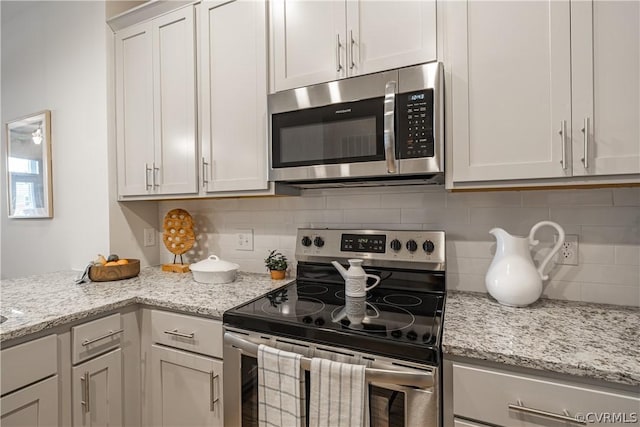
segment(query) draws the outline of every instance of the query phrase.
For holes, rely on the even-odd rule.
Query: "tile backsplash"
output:
[[[534,224],[543,220],[557,221],[568,234],[579,235],[579,262],[578,266],[548,264],[550,279],[544,286],[544,295],[550,298],[640,306],[640,188],[624,188],[528,191],[470,192],[451,193],[438,186],[408,186],[403,187],[318,190],[306,190],[301,197],[248,198],[177,201],[160,202],[160,223],[170,209],[180,207],[190,212],[196,222],[197,244],[186,256],[190,263],[199,260],[211,253],[238,263],[246,271],[265,272],[263,261],[269,249],[277,248],[293,260],[297,227],[313,227],[445,230],[447,234],[447,288],[485,292],[484,277],[495,251],[495,241],[488,231],[494,227],[501,227],[511,234],[525,236]],[[555,230],[544,226],[536,236],[542,243],[532,250],[538,263],[553,245]],[[254,229],[254,251],[235,250],[236,229]],[[162,246],[161,262],[172,262],[172,255]]]

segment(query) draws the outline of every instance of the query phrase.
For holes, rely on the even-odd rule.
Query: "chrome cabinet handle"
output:
[[[111,330],[106,334],[93,339],[88,339],[84,340],[81,344],[83,346],[87,346],[93,343],[107,338],[121,333],[123,332],[123,328],[115,331]]]
[[[337,39],[336,44],[336,61],[337,67],[336,71],[339,72],[341,71],[343,67],[342,68],[340,57],[340,47],[341,49],[342,45],[340,42],[340,35],[336,34]]]
[[[153,172],[152,177],[153,187],[159,187],[159,184],[156,183],[156,176],[157,170],[158,172],[160,168],[158,166],[157,168],[154,161],[153,166]]]
[[[396,173],[395,141],[394,117],[395,113],[395,101],[396,81],[389,81],[386,85],[385,89],[384,110],[384,141],[385,159],[387,163],[387,173]]]
[[[589,117],[585,117],[584,122],[584,127],[582,128],[583,136],[583,158],[581,159],[584,165],[584,169],[588,169],[588,159],[589,155],[588,151],[589,145]]]
[[[219,398],[215,396],[215,385],[214,387],[215,380],[219,378],[219,375],[214,373],[214,371],[210,371],[210,411],[215,412],[215,405],[218,401],[219,403]]]
[[[350,63],[349,68],[352,69],[355,67],[354,53],[354,49],[355,41],[353,37],[353,30],[350,30]]]
[[[149,182],[149,172],[153,170],[147,166],[149,165],[146,162],[145,164],[145,186],[148,191],[152,186]]]
[[[565,170],[567,169],[566,158],[566,120],[562,120],[561,123],[561,128],[559,132],[558,133],[560,134],[562,138],[562,156],[561,161],[562,169]]]
[[[193,339],[195,335],[195,332],[187,333],[178,332],[177,328],[173,330],[165,330],[164,333],[169,335],[176,336],[180,337]]]
[[[206,173],[208,164],[205,159],[206,158],[202,157],[202,184],[205,189],[206,189],[208,182]]]
[[[84,409],[84,413],[90,412],[90,386],[89,382],[90,378],[90,374],[87,370],[80,379],[83,387],[82,395],[83,393],[83,400],[80,402]]]
[[[587,422],[584,420],[580,420],[576,418],[569,415],[568,411],[564,410],[564,415],[551,412],[528,407],[524,406],[523,402],[520,400],[518,400],[517,404],[508,404],[509,409],[530,414],[532,414],[552,419],[572,423],[579,425],[587,425]]]

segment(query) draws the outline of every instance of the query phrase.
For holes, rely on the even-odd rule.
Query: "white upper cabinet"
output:
[[[116,109],[118,188],[120,196],[128,196],[197,193],[196,93],[195,78],[195,32],[193,7],[189,6],[144,23],[133,26],[118,32],[115,37],[116,47]]]
[[[267,104],[266,6],[264,1],[236,1],[228,2],[206,1],[200,5],[199,35],[200,45],[200,103],[202,146],[202,186],[205,192],[218,192],[268,189],[267,166]]]
[[[531,2],[498,2],[484,1],[450,2],[445,4],[445,62],[448,66],[448,150],[452,183],[490,183],[547,178],[562,178],[545,182],[567,183],[566,177],[640,174],[640,78],[640,6],[639,2],[550,0]]]
[[[435,1],[381,1],[359,0],[324,1],[286,0],[273,0],[271,4],[271,34],[273,89],[277,91],[298,87],[435,60],[436,56],[436,14]]]
[[[450,12],[447,22],[451,76],[449,83],[453,124],[450,130],[453,160],[453,181],[468,181],[560,177],[568,175],[570,148],[567,139],[571,130],[570,43],[570,6],[568,1],[549,0],[532,2],[453,2],[447,6]]]
[[[576,1],[571,4],[573,111],[573,175],[640,174],[640,1]]]

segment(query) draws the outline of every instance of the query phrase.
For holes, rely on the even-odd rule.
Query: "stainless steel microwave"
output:
[[[270,122],[270,180],[312,187],[334,182],[344,185],[379,181],[403,183],[408,179],[416,181],[441,181],[444,169],[443,100],[443,71],[441,63],[435,62],[284,91],[269,95],[268,102]]]

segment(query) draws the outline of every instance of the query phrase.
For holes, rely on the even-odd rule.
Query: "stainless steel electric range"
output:
[[[224,367],[225,425],[258,426],[256,356],[257,344],[263,344],[300,353],[306,358],[323,357],[350,363],[367,364],[371,426],[441,426],[440,393],[442,320],[446,294],[445,273],[445,236],[443,231],[422,231],[299,229],[296,248],[297,270],[296,280],[249,302],[225,312],[223,317],[225,329]],[[347,267],[347,259],[362,259],[366,273],[381,277],[380,284],[366,293],[366,297],[352,297],[345,295],[345,280],[331,263],[334,259]]]

